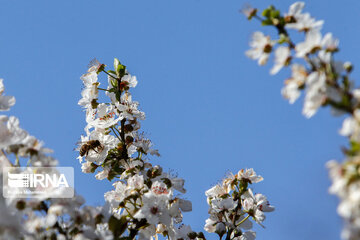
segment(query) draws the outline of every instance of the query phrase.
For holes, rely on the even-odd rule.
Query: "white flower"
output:
[[[33,136],[27,135],[21,142],[21,146],[18,151],[20,156],[26,157],[30,155],[28,154],[32,152],[37,152],[38,154],[45,153],[50,153],[54,152],[50,149],[46,148],[43,147],[44,143],[45,142],[40,141]]]
[[[157,225],[155,224],[161,223],[165,225],[166,226],[170,226],[171,218],[168,211],[167,207],[168,203],[168,199],[165,194],[158,195],[151,192],[147,192],[149,193],[144,194],[143,201],[143,205],[139,211],[133,216],[138,219],[142,219],[145,218],[148,222],[150,224]]]
[[[342,230],[341,235],[341,239],[346,240],[355,240],[359,239],[360,233],[360,229],[358,225],[357,227],[354,223],[348,222],[347,223],[346,221],[345,226]]]
[[[318,56],[321,61],[326,63],[330,63],[331,61],[331,52],[337,50],[339,42],[338,40],[333,38],[331,33],[327,33],[323,38],[319,30],[312,30],[306,33],[305,41],[300,43],[296,45],[295,49],[297,53],[296,54],[297,57],[301,58],[307,55],[307,54],[315,52],[316,50],[320,50],[323,49],[323,51],[320,51]],[[343,70],[343,67],[341,63],[341,67]]]
[[[341,164],[334,160],[333,160],[326,162],[326,166],[329,170],[329,175],[332,182],[332,184],[329,189],[329,193],[338,195],[339,197],[344,198],[348,196],[347,187],[348,180],[344,177],[344,172]]]
[[[92,71],[90,72],[89,72],[85,74],[84,74],[79,78],[83,81],[83,85],[84,84],[86,88],[90,87],[96,83],[98,82],[98,74],[97,76],[96,72]]]
[[[217,221],[211,218],[207,218],[205,223],[204,230],[211,233],[214,232],[215,232],[216,228],[216,225]]]
[[[285,81],[285,85],[281,91],[282,94],[284,98],[289,99],[289,101],[292,105],[299,97],[301,92],[300,92],[299,88],[305,84],[307,76],[307,74],[306,70],[302,65],[298,64],[293,64],[291,70],[292,68],[292,77],[289,79]]]
[[[275,52],[275,64],[272,69],[271,68],[270,74],[274,75],[280,71],[282,67],[288,65],[288,64],[290,60],[290,55],[291,53],[289,47],[281,46],[277,48]]]
[[[186,189],[184,187],[185,180],[181,178],[173,178],[169,179],[171,180],[172,187],[178,191],[182,193],[186,193]]]
[[[10,116],[11,117],[4,116],[0,116],[0,148],[5,148],[11,145],[16,144],[21,144],[23,140],[28,136],[27,132],[19,127],[19,121],[16,117]]]
[[[92,59],[88,65],[88,73],[97,73],[99,70],[101,66],[103,66],[103,64],[102,64],[95,58],[93,59]]]
[[[248,19],[251,19],[256,13],[257,11],[258,10],[252,7],[250,6],[252,5],[246,4],[240,9],[240,12],[244,14]]]
[[[133,176],[128,179],[128,188],[134,189],[138,189],[139,190],[143,188],[144,186],[144,179],[142,175],[139,175],[137,174]]]
[[[175,231],[175,235],[174,239],[189,239],[188,234],[192,232],[192,230],[190,226],[189,225],[185,225],[183,224],[179,227],[174,229]]]
[[[342,127],[339,131],[339,134],[343,136],[351,136],[354,132],[356,128],[358,128],[359,123],[352,117],[347,117],[349,118],[344,119]],[[358,109],[357,111],[359,111]]]
[[[332,55],[331,53],[324,50],[320,50],[318,53],[317,58],[314,58],[313,60],[313,64],[314,64],[319,67],[320,67],[322,63],[330,64],[332,61]]]
[[[4,89],[3,79],[0,79],[0,111],[8,111],[12,105],[13,106],[15,103],[15,97],[11,96],[3,96],[3,91],[4,93],[5,87]]]
[[[8,234],[9,239],[20,239],[22,234],[23,236],[25,232],[24,225],[22,222],[22,217],[19,211],[18,211],[10,205],[8,205],[2,195],[0,197],[0,209],[1,213],[0,218],[0,228],[1,236],[3,237],[7,235]],[[2,185],[3,187],[2,179],[3,177],[1,173],[0,175],[0,191],[2,191]],[[26,232],[30,230],[26,228]],[[28,221],[26,222],[32,222],[30,221],[32,220]],[[5,238],[2,239],[6,239],[6,236]]]
[[[321,33],[317,30],[312,30],[306,33],[305,41],[297,44],[295,48],[297,57],[301,58],[312,52],[317,49],[321,49],[322,43],[321,45],[322,38]]]
[[[129,157],[130,157],[137,152],[138,149],[136,145],[132,144],[131,145],[127,145],[127,152]]]
[[[215,185],[215,186],[205,192],[205,194],[208,198],[212,198],[223,195],[229,193],[226,190],[226,189],[219,185]]]
[[[160,156],[160,153],[159,155],[158,150],[155,150],[151,148],[153,144],[152,143],[149,139],[139,139],[134,142],[133,145],[137,147],[137,151],[138,151],[142,152],[146,154],[150,153],[152,155]]]
[[[125,171],[121,174],[120,179],[124,179],[130,175],[134,174],[140,170],[138,169],[144,165],[142,161],[136,160],[134,160],[129,162],[123,161],[122,160],[122,164],[125,168]]]
[[[292,23],[286,24],[285,28],[286,27],[290,29],[295,29],[301,31],[307,31],[316,30],[320,30],[324,22],[323,20],[316,21],[315,19],[311,17],[309,13],[306,13],[301,15],[296,19],[296,23]]]
[[[138,82],[137,81],[136,76],[133,76],[129,74],[126,75],[121,78],[121,82],[125,82],[128,87],[130,87],[135,88]]]
[[[265,216],[264,212],[269,212],[274,211],[275,208],[268,203],[267,199],[264,195],[260,194],[256,194],[255,197],[251,189],[249,189],[242,195],[242,199],[241,202],[245,212],[251,212],[252,215],[258,223],[259,223],[265,220]]]
[[[239,238],[239,240],[255,240],[256,236],[256,233],[253,231],[246,231],[248,232],[244,232]]]
[[[303,2],[297,2],[293,3],[289,8],[289,12],[284,16],[291,16],[295,18],[296,19],[300,17],[301,17],[302,13],[301,13],[305,5],[305,3]]]
[[[155,181],[152,183],[151,190],[155,195],[167,195],[171,194],[171,193],[164,182],[160,181]]]
[[[289,11],[285,16],[286,17],[293,17],[295,21],[295,23],[289,23],[285,25],[285,27],[291,29],[295,29],[299,31],[309,31],[313,29],[315,29],[320,30],[324,22],[323,20],[317,21],[311,17],[309,13],[302,13],[302,11],[304,7],[304,2],[296,2],[290,6]]]
[[[250,46],[253,48],[246,52],[246,55],[250,58],[256,60],[258,59],[258,64],[261,65],[265,65],[269,57],[269,55],[272,49],[273,44],[270,39],[270,36],[266,36],[261,32],[254,32],[251,39]]]
[[[105,167],[102,169],[104,170],[99,172],[95,175],[96,179],[101,180],[102,180],[108,177],[109,171],[110,173],[110,169],[109,167]]]
[[[156,233],[156,229],[154,225],[151,225],[145,228],[141,228],[139,231],[138,236],[138,240],[154,240],[154,237],[153,237]]]
[[[327,33],[323,38],[321,44],[325,49],[326,50],[330,51],[334,51],[338,48],[339,42],[339,40],[334,38],[333,39],[332,33]]]
[[[107,105],[103,103],[98,105],[96,114],[97,118],[94,115],[94,111],[88,111],[86,121],[88,122],[88,126],[87,128],[95,127],[96,128],[105,129],[113,126],[117,124],[122,118],[121,116],[117,117],[116,110],[113,105],[107,106]]]
[[[118,207],[118,204],[122,202],[128,195],[127,186],[123,182],[119,181],[117,183],[116,181],[113,185],[115,188],[116,189],[105,193],[104,196],[105,200],[110,203],[110,205],[114,208]]]
[[[191,201],[178,198],[177,197],[179,204],[179,208],[184,212],[188,212],[192,211],[192,203]]]
[[[246,169],[244,172],[244,169],[240,170],[237,174],[237,178],[240,180],[244,179],[250,182],[251,183],[257,183],[263,180],[263,178],[259,175],[257,175],[253,168],[249,168],[251,169]]]
[[[211,201],[211,203],[212,209],[216,212],[220,212],[226,210],[233,210],[237,205],[237,203],[231,198],[226,198],[224,199],[220,198],[216,198]]]
[[[98,98],[98,83],[94,83],[94,84],[87,86],[89,87],[84,88],[81,94],[82,96],[83,97],[79,100],[78,105],[82,106],[85,108],[92,108],[92,102]]]
[[[82,163],[81,169],[83,173],[91,173],[92,167],[92,163],[87,161],[83,162],[85,163]]]
[[[308,118],[312,117],[323,103],[326,98],[326,75],[323,73],[316,72],[312,72],[307,78],[306,83],[307,86],[304,106],[302,111],[304,115]]]
[[[135,118],[142,120],[146,119],[145,118],[145,113],[138,110],[139,103],[134,101],[125,101],[127,102],[123,102],[123,104],[118,103],[118,102],[115,104],[117,109],[121,112],[121,117],[124,118],[131,120],[132,120]]]
[[[92,140],[97,140],[99,141],[101,146],[97,148],[89,150],[85,156],[86,161],[91,162],[95,162],[98,164],[102,164],[106,158],[108,154],[109,150],[110,150],[116,147],[119,142],[117,138],[112,135],[105,134],[99,129],[94,130],[96,131],[91,132],[90,136],[86,137],[81,136],[81,142],[85,145],[87,141]]]

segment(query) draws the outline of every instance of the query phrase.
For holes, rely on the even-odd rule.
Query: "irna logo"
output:
[[[3,168],[3,196],[6,198],[29,198],[33,197],[42,198],[72,198],[74,195],[74,171],[72,167],[33,167],[29,168],[9,167]]]
[[[69,187],[69,185],[64,174],[54,174],[56,173],[50,174],[47,173],[43,174],[13,174],[8,172],[8,186],[13,188],[26,187],[35,188],[40,187],[44,188],[53,187],[59,187],[63,186],[65,187]]]

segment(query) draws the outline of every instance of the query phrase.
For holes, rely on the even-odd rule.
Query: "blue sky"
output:
[[[277,209],[265,221],[266,229],[256,228],[259,239],[281,240],[324,239],[339,239],[342,222],[336,213],[337,199],[326,192],[330,184],[324,164],[331,159],[342,159],[340,147],[347,142],[336,133],[341,125],[342,118],[331,117],[328,109],[322,110],[309,121],[301,115],[302,99],[291,106],[279,95],[284,80],[289,74],[288,70],[270,78],[268,73],[271,65],[261,68],[253,61],[244,57],[252,31],[262,30],[269,34],[272,29],[262,28],[258,22],[249,22],[237,11],[247,2],[243,1],[184,0],[180,1],[159,0],[109,1],[18,1],[1,1],[0,16],[0,77],[5,79],[6,94],[16,96],[17,102],[10,113],[20,118],[21,126],[53,148],[61,166],[74,166],[76,190],[87,199],[88,204],[103,204],[103,192],[112,188],[108,182],[95,180],[94,176],[81,173],[80,166],[76,159],[78,153],[73,151],[85,125],[84,113],[77,104],[81,89],[80,75],[85,72],[88,62],[94,57],[111,66],[114,57],[118,57],[138,79],[139,83],[133,93],[148,116],[142,127],[159,149],[162,157],[152,159],[153,163],[162,165],[164,169],[174,171],[186,180],[187,193],[185,197],[193,202],[193,212],[185,215],[185,221],[197,231],[201,231],[207,215],[207,207],[204,191],[214,185],[229,171],[236,172],[240,169],[253,167],[266,180],[254,186],[255,191],[265,194]],[[316,19],[325,19],[324,32],[333,32],[340,40],[338,59],[360,62],[359,30],[356,26],[360,1],[349,0],[344,3],[328,0],[325,7],[323,1],[309,1],[305,7]],[[284,0],[270,1],[258,0],[249,3],[262,9],[273,4],[286,12],[292,1]],[[355,69],[353,76],[357,76],[359,72]]]

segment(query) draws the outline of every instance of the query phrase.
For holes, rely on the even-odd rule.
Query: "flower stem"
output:
[[[247,217],[246,217],[235,226],[238,226],[245,222],[250,216],[249,214]]]

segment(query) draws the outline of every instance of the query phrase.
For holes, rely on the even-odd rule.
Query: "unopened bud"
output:
[[[249,20],[251,20],[253,16],[254,17],[257,13],[257,9],[250,6],[250,5],[247,5],[243,6],[240,10],[240,12],[244,14],[248,19]]]
[[[216,224],[216,228],[215,232],[220,236],[220,239],[226,232],[226,228],[224,224],[224,223],[221,222]]]
[[[345,62],[343,65],[344,69],[349,73],[353,70],[353,66],[351,62]]]

